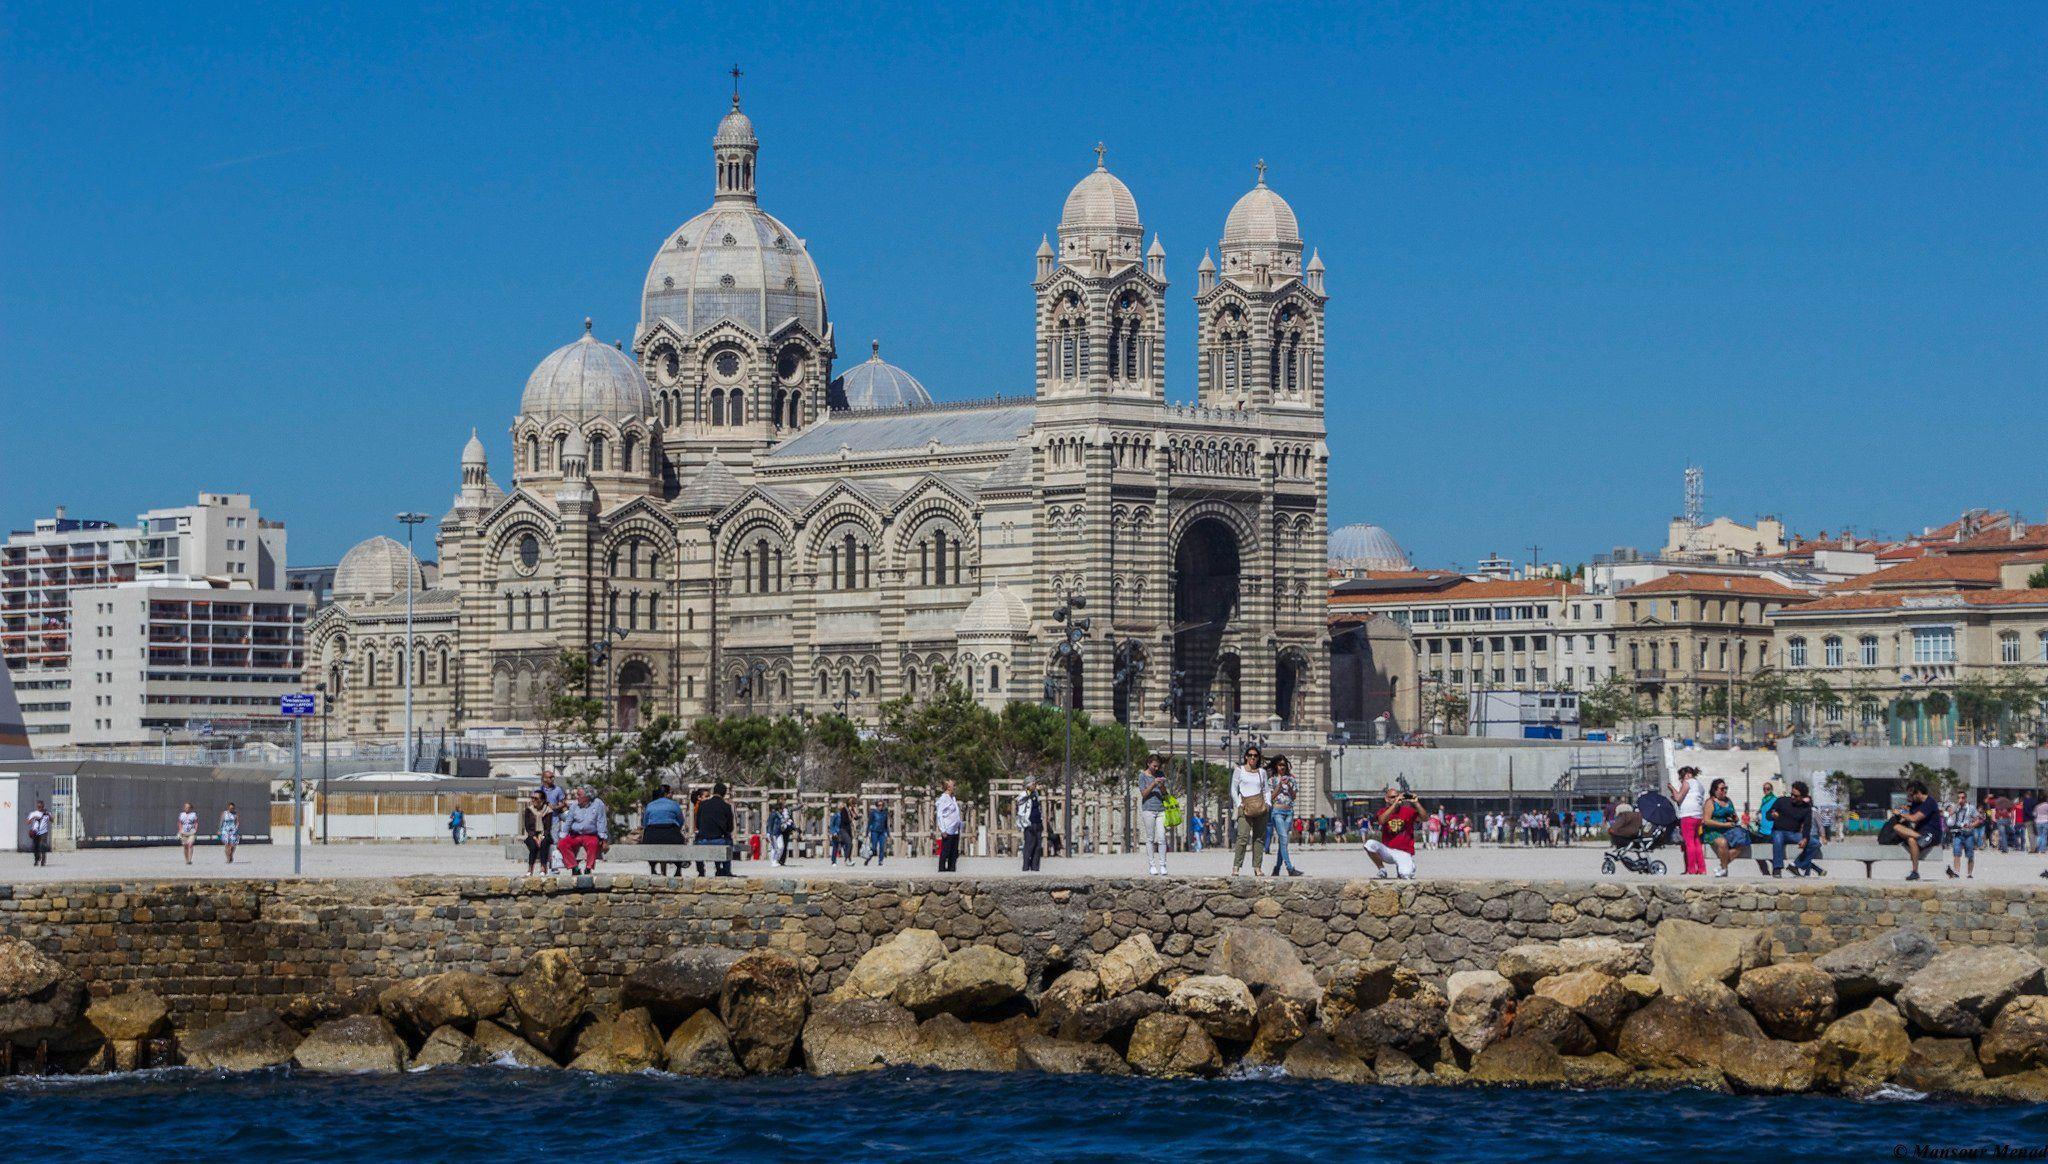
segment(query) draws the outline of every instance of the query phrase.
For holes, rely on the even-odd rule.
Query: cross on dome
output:
[[[1098,141],[1094,149],[1097,159],[1097,170],[1106,168],[1105,161],[1106,147],[1103,142]]]
[[[744,75],[736,62],[730,71],[733,81],[732,108],[737,111],[740,107],[740,79]]]

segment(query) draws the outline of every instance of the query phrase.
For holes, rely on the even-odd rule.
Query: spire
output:
[[[1203,273],[1213,274],[1217,269],[1209,250],[1206,249],[1198,267],[1198,272]]]
[[[1106,170],[1106,165],[1105,159],[1106,153],[1106,145],[1099,140],[1094,149],[1097,159],[1096,170]]]
[[[1156,279],[1164,279],[1165,251],[1156,232],[1146,255],[1146,273]]]
[[[732,110],[737,113],[740,109],[740,80],[743,75],[742,71],[736,62],[730,71],[733,80],[732,103]]]
[[[1257,186],[1261,187],[1265,186],[1264,176],[1267,166],[1262,157],[1256,162]]]
[[[750,118],[741,111],[738,86],[741,72],[736,64],[733,69],[734,85],[731,110],[721,119],[714,137],[715,195],[717,200],[753,202],[756,196],[755,167],[759,144]]]
[[[1038,257],[1045,258],[1054,258],[1055,252],[1050,244],[1048,235],[1042,234],[1041,244],[1037,252]]]
[[[879,360],[879,339],[871,339],[871,359],[875,360]]]

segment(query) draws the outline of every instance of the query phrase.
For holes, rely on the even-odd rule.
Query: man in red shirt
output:
[[[1379,829],[1379,838],[1365,841],[1365,850],[1377,868],[1379,878],[1413,879],[1415,875],[1415,827],[1422,814],[1415,799],[1388,785],[1384,793],[1385,804],[1375,815],[1374,819]],[[1393,865],[1393,874],[1388,873],[1388,863]]]

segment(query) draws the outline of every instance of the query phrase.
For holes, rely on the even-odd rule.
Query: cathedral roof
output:
[[[590,321],[585,319],[585,332],[578,340],[560,348],[542,360],[530,376],[522,397],[521,414],[538,418],[563,416],[577,423],[600,417],[618,420],[653,415],[654,405],[651,389],[637,365],[620,350],[596,340],[590,332]]]
[[[881,408],[908,408],[932,404],[932,398],[922,384],[908,372],[885,361],[879,355],[879,345],[877,341],[871,344],[871,359],[853,366],[834,379],[828,391],[828,403],[833,410],[859,410]]]
[[[1098,160],[1098,167],[1082,179],[1072,188],[1064,204],[1059,228],[1061,232],[1142,232],[1142,226],[1135,200],[1128,187]]]
[[[424,572],[417,561],[402,543],[386,535],[378,535],[357,544],[345,554],[336,568],[332,588],[335,597],[362,600],[385,598],[407,591],[409,566],[412,587],[416,594],[425,590]]]
[[[722,509],[740,497],[746,488],[721,461],[712,460],[682,485],[676,501],[677,508],[712,510]]]
[[[464,448],[461,460],[462,465],[483,465],[487,463],[486,451],[474,427],[471,436]]]
[[[1019,635],[1028,633],[1031,621],[1029,608],[1015,592],[999,582],[994,588],[979,595],[964,609],[956,626],[956,634],[963,636],[978,634]]]
[[[1302,244],[1297,218],[1287,201],[1266,185],[1261,174],[1257,185],[1238,200],[1227,217],[1222,240],[1224,247],[1289,247],[1298,249]]]
[[[1029,444],[1019,444],[1004,461],[981,482],[977,490],[981,494],[990,494],[1004,490],[1027,489],[1032,483],[1035,464],[1035,453]]]
[[[1413,568],[1409,557],[1391,534],[1381,526],[1367,523],[1352,523],[1331,531],[1328,541],[1328,559],[1332,566],[1379,571],[1405,571]]]
[[[1030,434],[1036,407],[1030,397],[900,409],[881,409],[864,412],[836,413],[768,451],[769,459],[832,456],[844,447],[853,454],[922,450],[933,443],[950,448],[1010,445]]]

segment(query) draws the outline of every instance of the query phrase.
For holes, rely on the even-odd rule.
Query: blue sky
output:
[[[708,143],[736,60],[760,135],[763,203],[806,238],[822,269],[845,363],[873,338],[943,398],[1029,391],[1032,254],[1100,138],[1169,253],[1169,393],[1190,396],[1193,269],[1262,156],[1329,267],[1331,520],[1384,523],[1424,562],[1470,564],[1488,551],[1569,559],[1662,537],[1689,459],[1705,465],[1711,512],[1783,514],[1796,528],[1904,531],[1976,503],[2048,511],[2048,88],[2048,4],[1104,6],[649,5],[385,6],[0,5],[0,428],[0,522],[18,527],[55,506],[117,519],[209,489],[245,490],[291,527],[294,562],[328,561],[404,509],[445,510],[472,424],[507,477],[507,428],[527,372],[592,314],[603,338],[630,338],[646,264],[666,234],[709,201]]]

